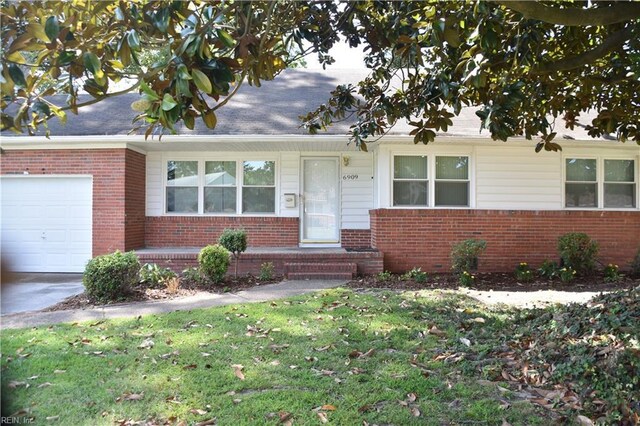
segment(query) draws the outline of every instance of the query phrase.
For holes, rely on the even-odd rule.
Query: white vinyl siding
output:
[[[557,153],[545,152],[535,153],[532,147],[508,147],[477,147],[475,152],[476,196],[476,208],[483,209],[545,210],[562,209],[562,168],[561,157]]]
[[[164,198],[163,177],[164,169],[162,159],[162,153],[158,152],[149,152],[146,157],[146,216],[161,216],[163,213]]]
[[[280,158],[280,188],[281,190],[279,198],[280,202],[280,215],[286,217],[298,217],[299,211],[299,195],[300,176],[299,178],[300,168],[300,155],[296,152],[282,152]],[[295,194],[296,202],[296,206],[293,208],[287,208],[285,204],[284,194]]]
[[[349,158],[349,163],[346,167],[341,161],[341,195],[342,199],[341,208],[341,219],[342,229],[370,229],[369,211],[374,207],[373,202],[374,192],[373,169],[373,155],[370,153],[345,153]],[[357,179],[349,179],[350,176],[357,176]]]

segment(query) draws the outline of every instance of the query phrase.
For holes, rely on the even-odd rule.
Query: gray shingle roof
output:
[[[314,110],[328,99],[332,90],[339,84],[356,83],[366,75],[367,70],[349,70],[328,68],[328,70],[294,69],[286,70],[272,81],[265,81],[260,88],[254,87],[244,84],[229,103],[217,111],[217,127],[213,130],[206,128],[200,119],[196,121],[196,128],[192,131],[180,124],[176,129],[179,134],[190,135],[282,135],[308,134],[300,126],[299,116]],[[136,92],[107,99],[80,109],[78,116],[68,113],[68,123],[64,126],[60,125],[57,119],[50,120],[51,136],[79,136],[126,135],[133,127],[132,121],[137,113],[131,109],[130,104],[141,97]],[[454,126],[440,136],[490,138],[488,131],[479,132],[480,120],[475,114],[476,108],[466,108],[459,117],[454,118]],[[577,127],[573,130],[565,129],[563,124],[557,133],[571,139],[591,140],[583,128]],[[331,126],[328,131],[320,134],[339,135],[346,135],[350,122],[342,122]],[[411,129],[406,123],[399,123],[388,133],[392,135],[407,135]],[[81,100],[91,99],[89,95],[82,95]],[[15,136],[10,132],[3,132],[3,136]]]

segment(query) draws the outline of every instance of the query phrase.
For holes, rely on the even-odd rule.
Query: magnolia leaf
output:
[[[9,75],[12,80],[16,86],[23,87],[24,89],[27,85],[24,74],[23,73],[19,66],[18,66],[14,64],[9,64],[8,69]]]
[[[45,33],[47,37],[48,37],[50,41],[54,41],[57,37],[60,31],[59,24],[58,20],[56,16],[51,16],[46,19],[45,25]]]
[[[172,109],[176,106],[178,105],[176,101],[174,99],[170,94],[166,93],[163,98],[161,106],[162,110],[167,111],[171,110]]]
[[[211,81],[209,79],[206,74],[201,71],[197,69],[192,69],[191,73],[195,84],[198,89],[207,94],[211,93],[212,89]]]
[[[208,110],[207,112],[203,113],[202,117],[205,124],[209,129],[214,129],[216,126],[217,122],[217,118],[214,111],[212,110]]]
[[[231,366],[234,370],[234,375],[241,380],[245,380],[245,377],[242,371],[244,368],[244,366],[239,364],[235,364]]]
[[[143,93],[147,96],[152,100],[158,100],[160,99],[155,91],[152,90],[145,82],[141,80],[140,83],[140,87]]]
[[[230,34],[223,30],[219,29],[218,28],[217,33],[219,38],[223,43],[227,47],[234,47],[235,45],[235,40]]]
[[[98,74],[103,75],[101,68],[101,61],[95,53],[92,52],[88,52],[83,55],[84,66],[96,76],[98,76]]]

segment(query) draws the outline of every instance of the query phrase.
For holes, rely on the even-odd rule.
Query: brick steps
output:
[[[286,278],[291,280],[296,279],[335,279],[352,280],[357,273],[357,264],[350,262],[289,262],[284,264]]]

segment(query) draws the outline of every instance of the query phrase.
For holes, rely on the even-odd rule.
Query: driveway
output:
[[[68,297],[83,292],[82,274],[44,273],[13,273],[7,280],[2,282],[0,304],[0,313],[4,315],[14,313],[39,310],[55,304]]]

